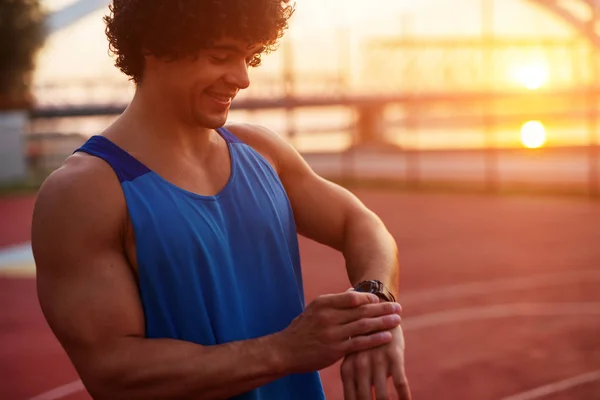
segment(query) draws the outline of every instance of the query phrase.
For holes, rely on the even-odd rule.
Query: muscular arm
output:
[[[346,261],[346,266],[350,282],[353,286],[363,280],[372,279],[380,280],[396,295],[398,291],[398,264],[397,247],[395,241],[381,220],[354,195],[349,191],[318,176],[309,166],[295,149],[269,130],[259,126],[245,124],[230,126],[231,130],[263,154],[268,156],[276,168],[288,194],[293,208],[298,230],[300,234],[342,252]]]
[[[288,373],[287,367],[278,356],[277,345],[272,336],[210,347],[174,340],[144,338],[144,321],[134,273],[124,254],[122,237],[125,231],[125,202],[119,185],[111,170],[102,161],[86,156],[74,156],[64,167],[53,174],[40,191],[35,209],[32,232],[32,242],[37,269],[37,280],[39,300],[49,325],[67,352],[88,390],[95,399],[183,399],[187,398],[218,399],[229,398],[265,384]]]

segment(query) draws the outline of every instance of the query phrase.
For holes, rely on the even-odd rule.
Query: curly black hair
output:
[[[186,57],[194,57],[200,49],[208,47],[217,40],[225,36],[240,39],[250,44],[259,44],[264,46],[263,52],[255,56],[250,65],[255,66],[260,64],[262,53],[267,53],[276,49],[278,42],[288,28],[288,21],[294,11],[294,6],[289,4],[291,0],[113,0],[109,8],[110,14],[104,17],[110,52],[117,57],[115,65],[136,83],[141,82],[144,65],[144,56],[149,55],[168,60],[174,60]]]

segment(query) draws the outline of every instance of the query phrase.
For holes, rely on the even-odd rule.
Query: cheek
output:
[[[188,92],[193,90],[197,87],[202,86],[203,80],[201,74],[198,74],[198,70],[194,68],[188,63],[180,63],[173,63],[172,68],[169,69],[168,74],[168,79],[171,86],[179,93]]]
[[[204,96],[204,92],[206,88],[204,84],[200,82],[196,82],[191,88],[188,95],[191,100],[193,105],[196,106],[201,102]]]
[[[211,110],[211,101],[209,97],[205,94],[206,87],[203,83],[197,82],[191,89],[188,93],[188,101],[186,105],[189,109],[191,113],[197,116],[202,115]]]

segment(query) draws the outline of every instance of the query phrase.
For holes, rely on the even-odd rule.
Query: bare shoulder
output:
[[[93,243],[99,241],[101,236],[115,236],[125,226],[126,206],[119,182],[111,167],[101,159],[86,154],[76,153],[67,159],[62,167],[53,172],[46,180],[40,189],[36,201],[32,224],[32,245],[37,265],[42,268],[47,264],[46,260],[56,255],[58,251],[68,252],[69,244],[75,249],[75,243],[80,244],[91,239]]]
[[[36,211],[50,211],[64,214],[65,217],[71,215],[75,216],[79,213],[93,210],[99,212],[103,209],[112,213],[116,212],[115,208],[122,199],[122,205],[125,205],[119,182],[117,177],[110,166],[104,161],[96,157],[81,153],[76,153],[68,158],[63,165],[49,176],[39,190],[36,202]]]
[[[236,135],[242,141],[253,148],[269,161],[274,167],[278,173],[287,168],[294,165],[298,166],[303,163],[303,159],[293,146],[278,134],[267,128],[261,125],[245,123],[231,123],[225,127]]]

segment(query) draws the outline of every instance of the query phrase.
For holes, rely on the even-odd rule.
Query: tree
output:
[[[15,109],[25,109],[31,107],[32,103],[31,87],[36,55],[43,44],[46,35],[45,16],[39,0],[0,0],[0,110]]]

